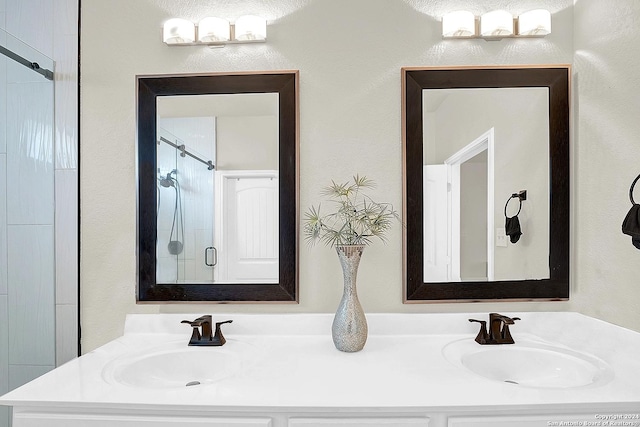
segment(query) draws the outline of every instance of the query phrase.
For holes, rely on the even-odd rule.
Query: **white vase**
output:
[[[357,271],[364,247],[364,245],[338,245],[336,249],[341,265],[343,271],[344,281],[344,286],[343,295],[334,318],[332,326],[332,336],[334,344],[338,350],[346,352],[355,352],[359,351],[364,347],[367,338],[368,330],[365,314],[360,304],[357,296],[356,283]]]

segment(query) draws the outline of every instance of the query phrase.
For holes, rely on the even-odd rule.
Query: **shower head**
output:
[[[175,180],[171,175],[176,173],[175,169],[170,172],[166,174],[166,177],[161,176],[158,180],[161,186],[166,188],[173,187],[175,188]]]

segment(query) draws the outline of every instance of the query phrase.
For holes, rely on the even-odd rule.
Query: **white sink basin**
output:
[[[119,357],[108,363],[103,370],[103,377],[107,382],[145,388],[181,388],[211,384],[234,375],[244,366],[250,357],[252,346],[232,340],[228,340],[224,346],[214,347],[189,347],[184,341],[167,344],[157,348]]]
[[[545,388],[572,388],[602,385],[609,381],[613,378],[613,371],[605,362],[591,355],[531,340],[517,340],[515,344],[495,345],[479,345],[472,338],[452,342],[443,348],[443,354],[447,360],[476,374],[492,380],[528,387]]]

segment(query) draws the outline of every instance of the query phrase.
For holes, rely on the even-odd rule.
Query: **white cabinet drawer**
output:
[[[86,415],[27,413],[14,413],[13,427],[272,427],[272,418],[215,418],[193,417],[176,417],[132,416],[100,415]]]
[[[288,427],[335,427],[339,426],[352,427],[427,427],[429,423],[429,418],[400,418],[396,417],[390,418],[370,418],[289,418]]]
[[[592,412],[591,414],[563,415],[534,415],[530,416],[526,415],[510,416],[491,416],[485,417],[481,416],[473,417],[450,417],[448,420],[448,427],[542,427],[565,426],[603,426],[602,420],[597,418]]]

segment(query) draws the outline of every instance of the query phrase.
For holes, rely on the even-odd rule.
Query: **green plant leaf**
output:
[[[362,190],[375,188],[375,183],[366,177],[356,174],[353,178],[353,183],[337,183],[332,180],[330,185],[324,188],[321,193],[331,204],[335,206],[335,210],[325,215],[320,214],[320,207],[311,206],[305,214],[303,231],[308,243],[313,244],[317,241],[321,241],[329,246],[352,244],[370,244],[372,236],[386,242],[386,232],[392,227],[394,222],[401,219],[390,203],[377,203]]]

